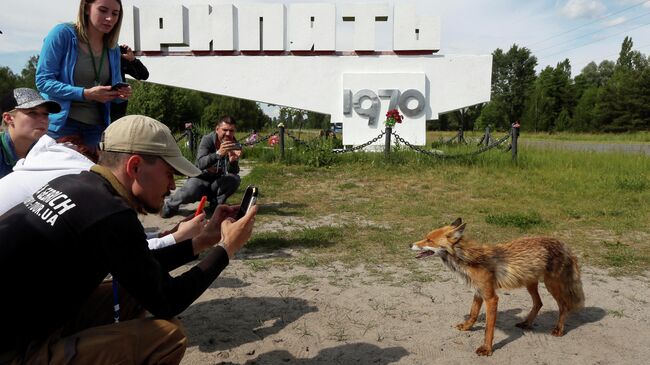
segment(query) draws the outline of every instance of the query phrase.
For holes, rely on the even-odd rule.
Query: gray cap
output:
[[[156,156],[160,157],[170,165],[180,174],[192,177],[199,175],[201,171],[183,156],[169,128],[164,124],[152,118],[141,115],[127,115],[110,124],[103,133],[100,145],[100,150],[107,151],[140,154]]]
[[[49,113],[60,113],[61,107],[56,101],[46,100],[35,90],[30,88],[17,88],[3,96],[0,102],[0,112],[8,112],[15,109],[30,109],[42,105],[47,107]]]

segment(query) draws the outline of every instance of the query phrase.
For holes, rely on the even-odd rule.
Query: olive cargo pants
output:
[[[97,364],[178,364],[183,357],[187,344],[187,340],[181,324],[177,319],[167,320],[145,317],[145,312],[130,295],[120,288],[120,323],[113,323],[113,296],[111,282],[105,282],[99,286],[84,305],[76,318],[68,323],[62,328],[43,341],[32,342],[24,354],[20,354],[10,360],[8,364]]]

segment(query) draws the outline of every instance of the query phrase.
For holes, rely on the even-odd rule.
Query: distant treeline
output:
[[[591,62],[576,76],[572,79],[570,61],[566,59],[553,67],[548,66],[536,75],[537,58],[527,48],[514,45],[505,53],[500,49],[493,51],[492,89],[491,100],[488,104],[474,106],[443,115],[431,127],[438,129],[454,129],[462,126],[465,130],[482,129],[489,125],[503,130],[519,119],[522,130],[549,132],[561,131],[584,132],[628,132],[650,130],[650,58],[633,49],[632,38],[626,37],[622,44],[618,59],[614,62],[606,59],[599,64]]]
[[[461,126],[466,130],[482,129],[489,125],[500,130],[506,129],[516,121],[520,121],[522,130],[550,132],[561,131],[584,132],[628,132],[650,130],[650,58],[634,49],[632,39],[625,37],[617,61],[604,60],[599,65],[592,61],[576,76],[572,78],[570,61],[566,59],[554,67],[548,66],[536,75],[537,58],[527,48],[514,45],[506,52],[497,48],[493,53],[492,86],[491,101],[486,104],[473,106],[442,115],[439,120],[429,122],[429,129],[455,129]],[[129,102],[128,113],[148,115],[165,122],[174,130],[180,130],[186,122],[198,122],[209,127],[220,115],[231,114],[240,120],[240,130],[252,129],[273,128],[280,122],[291,128],[328,128],[330,116],[291,108],[281,108],[279,117],[272,119],[264,114],[256,102],[143,82],[131,81],[135,93]],[[18,76],[7,67],[0,67],[0,94],[16,87],[34,87],[34,77],[38,56],[33,56]]]

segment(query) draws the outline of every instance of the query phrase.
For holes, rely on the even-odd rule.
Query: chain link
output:
[[[378,136],[374,138],[363,144],[354,147],[349,149],[337,149],[331,151],[335,154],[341,154],[361,150],[374,143],[381,139],[385,135],[385,131],[382,131]],[[291,138],[297,143],[308,147],[308,143],[305,142],[296,137],[289,131],[285,130],[286,134]],[[317,136],[314,140],[319,138]]]
[[[392,134],[395,136],[396,140],[402,143],[408,147],[418,152],[438,158],[447,159],[478,155],[491,149],[494,148],[510,138],[510,133],[506,134],[505,136],[489,145],[472,152],[452,155],[448,155],[443,153],[425,150],[417,146],[411,144],[403,138],[393,131]]]
[[[336,154],[341,154],[361,150],[370,145],[376,142],[382,138],[385,134],[385,131],[382,131],[378,136],[367,142],[349,149],[347,149],[333,150],[332,152]]]

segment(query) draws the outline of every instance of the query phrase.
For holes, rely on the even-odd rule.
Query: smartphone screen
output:
[[[236,219],[240,219],[245,215],[249,208],[256,204],[256,201],[258,193],[258,188],[254,186],[248,186],[244,194],[244,196],[241,202],[240,207],[236,216]]]

